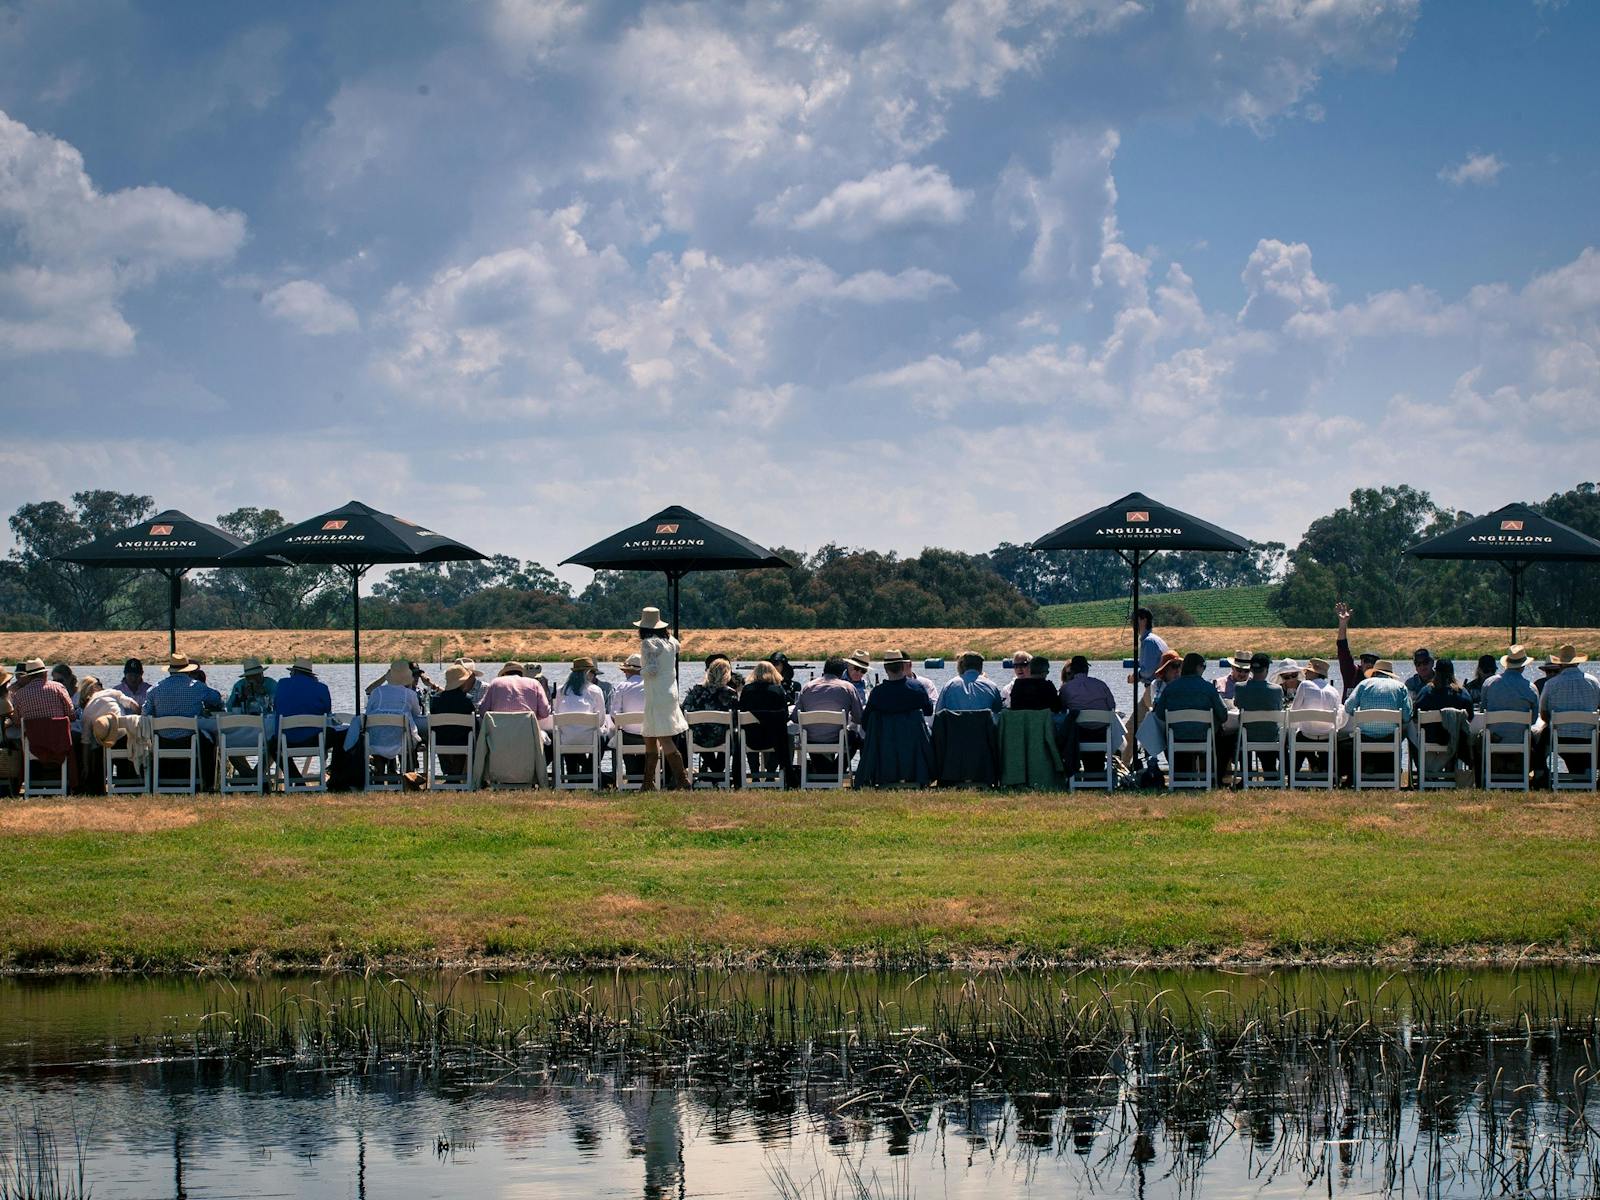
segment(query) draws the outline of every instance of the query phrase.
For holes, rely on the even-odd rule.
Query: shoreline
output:
[[[1131,652],[1131,638],[1124,629],[1031,626],[964,629],[943,627],[911,628],[685,630],[682,655],[686,664],[716,650],[746,661],[783,648],[792,658],[810,660],[865,648],[875,661],[887,647],[898,647],[915,658],[952,658],[968,648],[996,661],[1021,648],[1059,660],[1080,652],[1095,660],[1121,660]],[[377,663],[402,656],[429,665],[463,656],[482,662],[524,661],[561,662],[580,655],[611,662],[627,655],[638,640],[634,630],[479,629],[475,630],[362,630],[363,661]],[[203,663],[237,662],[252,654],[279,668],[301,655],[324,664],[351,662],[351,633],[347,630],[180,630],[179,649]],[[78,665],[118,663],[131,656],[158,663],[167,655],[167,632],[110,630],[86,632],[0,632],[0,662],[16,662],[29,657]],[[1174,648],[1215,658],[1245,649],[1266,651],[1276,657],[1335,657],[1334,628],[1183,626],[1158,630]],[[1408,662],[1417,646],[1428,646],[1437,654],[1461,659],[1506,651],[1509,634],[1505,628],[1430,626],[1352,630],[1352,647]],[[1570,641],[1592,658],[1600,658],[1600,629],[1526,628],[1518,637],[1535,655]]]

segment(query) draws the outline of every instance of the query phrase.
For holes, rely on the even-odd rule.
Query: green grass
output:
[[[1211,589],[1141,596],[1144,602],[1160,601],[1180,604],[1189,612],[1197,626],[1244,627],[1282,627],[1283,621],[1268,607],[1267,600],[1273,588],[1269,585]],[[1040,611],[1047,625],[1056,627],[1087,628],[1117,627],[1126,624],[1128,617],[1128,598],[1041,606]]]
[[[0,964],[172,967],[248,959],[301,963],[443,958],[714,960],[727,954],[790,962],[848,956],[913,960],[924,955],[1082,957],[1329,954],[1539,945],[1555,953],[1600,951],[1600,802],[1590,795],[1553,801],[1477,793],[1144,795],[792,792],[570,798],[523,794],[240,800],[130,806],[95,799],[67,809],[0,807],[0,852],[7,866],[0,898]]]

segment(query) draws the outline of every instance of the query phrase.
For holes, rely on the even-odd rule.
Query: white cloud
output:
[[[887,229],[913,225],[955,225],[963,219],[973,196],[970,192],[955,188],[947,174],[935,166],[914,167],[902,162],[857,180],[842,183],[810,209],[793,218],[792,227],[806,231],[831,226],[847,237],[862,239]]]
[[[320,283],[307,280],[292,280],[269,290],[262,298],[263,307],[272,316],[289,324],[309,336],[324,336],[354,331],[360,327],[359,317],[353,305],[332,293]]]
[[[1037,178],[1016,162],[1008,166],[1000,178],[996,203],[1014,231],[1032,235],[1033,243],[1025,273],[1030,279],[1059,285],[1069,283],[1086,284],[1108,241],[1116,237],[1115,210],[1117,195],[1110,168],[1120,141],[1115,130],[1089,134],[1067,134],[1057,139],[1052,149],[1050,173]]]
[[[1296,316],[1327,313],[1332,307],[1333,290],[1319,278],[1313,268],[1310,247],[1303,243],[1285,243],[1276,239],[1262,238],[1249,257],[1240,278],[1247,288],[1247,299],[1239,315],[1241,324],[1256,328],[1277,328]]]
[[[1495,154],[1474,151],[1458,164],[1441,168],[1437,175],[1440,179],[1454,186],[1474,185],[1485,186],[1494,183],[1507,165]]]
[[[136,335],[119,307],[123,294],[174,270],[230,260],[245,238],[245,221],[241,213],[212,209],[160,186],[142,186],[106,193],[94,187],[78,151],[68,143],[34,131],[0,111],[0,230],[8,233],[16,248],[16,261],[0,267],[0,353],[13,355],[74,350],[113,355],[131,350]]]

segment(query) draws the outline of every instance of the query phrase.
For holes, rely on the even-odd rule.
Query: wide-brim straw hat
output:
[[[595,667],[593,662],[590,658],[581,656],[576,658],[572,662],[571,667],[574,672],[585,672],[593,671]]]
[[[241,671],[242,674],[247,676],[264,674],[265,669],[261,660],[256,657],[249,657],[243,660]]]
[[[49,669],[41,658],[31,658],[20,663],[16,675],[17,681],[27,681],[39,676],[48,674]]]
[[[1285,660],[1279,664],[1275,672],[1275,678],[1282,679],[1289,676],[1297,676],[1302,675],[1304,668],[1293,658]]]
[[[882,656],[882,661],[887,665],[891,665],[904,663],[909,664],[912,660],[910,656],[902,650],[898,649],[885,650]]]
[[[1508,653],[1499,659],[1499,664],[1502,670],[1511,670],[1520,669],[1526,666],[1528,659],[1525,649],[1522,645],[1514,645],[1509,648]]]
[[[413,674],[409,660],[393,659],[385,677],[385,682],[396,686],[409,687],[413,681]]]
[[[479,672],[464,665],[454,664],[446,669],[445,676],[445,690],[455,690],[469,685]]]
[[[633,623],[635,627],[643,629],[661,629],[670,628],[669,623],[662,620],[659,608],[653,607],[644,607],[641,619]]]
[[[1330,668],[1329,662],[1324,659],[1313,657],[1308,659],[1302,668],[1302,674],[1324,678],[1328,676]]]
[[[622,666],[624,670],[631,670],[642,671],[643,660],[641,655],[637,653],[630,654],[623,662]]]
[[[1254,653],[1250,651],[1239,651],[1227,660],[1227,665],[1233,669],[1247,670],[1251,668],[1251,659]]]
[[[515,661],[508,661],[503,664],[497,673],[497,677],[504,677],[510,675],[515,675],[520,676],[525,674],[525,668],[523,663]]]
[[[290,671],[309,675],[315,675],[314,665],[308,657],[301,656],[295,658],[289,668]]]
[[[865,651],[856,651],[845,660],[848,666],[862,671],[866,671],[870,669],[870,659]]]
[[[169,656],[167,667],[169,674],[192,673],[199,669],[199,665],[191,661],[187,655],[179,654],[173,654]]]
[[[1558,652],[1552,655],[1548,661],[1552,665],[1564,667],[1582,664],[1588,661],[1588,656],[1577,654],[1574,644],[1565,644],[1559,648]]]
[[[1366,673],[1367,679],[1381,676],[1392,679],[1396,678],[1391,660],[1385,659],[1380,659]]]
[[[1158,675],[1169,668],[1182,665],[1184,658],[1175,651],[1167,650],[1162,655],[1151,675]]]

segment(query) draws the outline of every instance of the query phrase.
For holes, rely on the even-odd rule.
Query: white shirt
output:
[[[90,697],[83,706],[82,721],[86,728],[102,716],[117,716],[124,713],[135,714],[141,710],[138,702],[113,689],[103,689]]]
[[[640,713],[644,712],[644,684],[642,678],[637,675],[625,676],[622,682],[614,685],[608,707],[608,712],[613,717],[620,714]]]
[[[575,694],[563,688],[557,690],[552,702],[552,711],[556,714],[578,712],[590,712],[602,718],[600,727],[602,736],[609,735],[611,724],[606,712],[606,704],[604,694],[597,685],[590,683],[585,685],[582,694]]]

